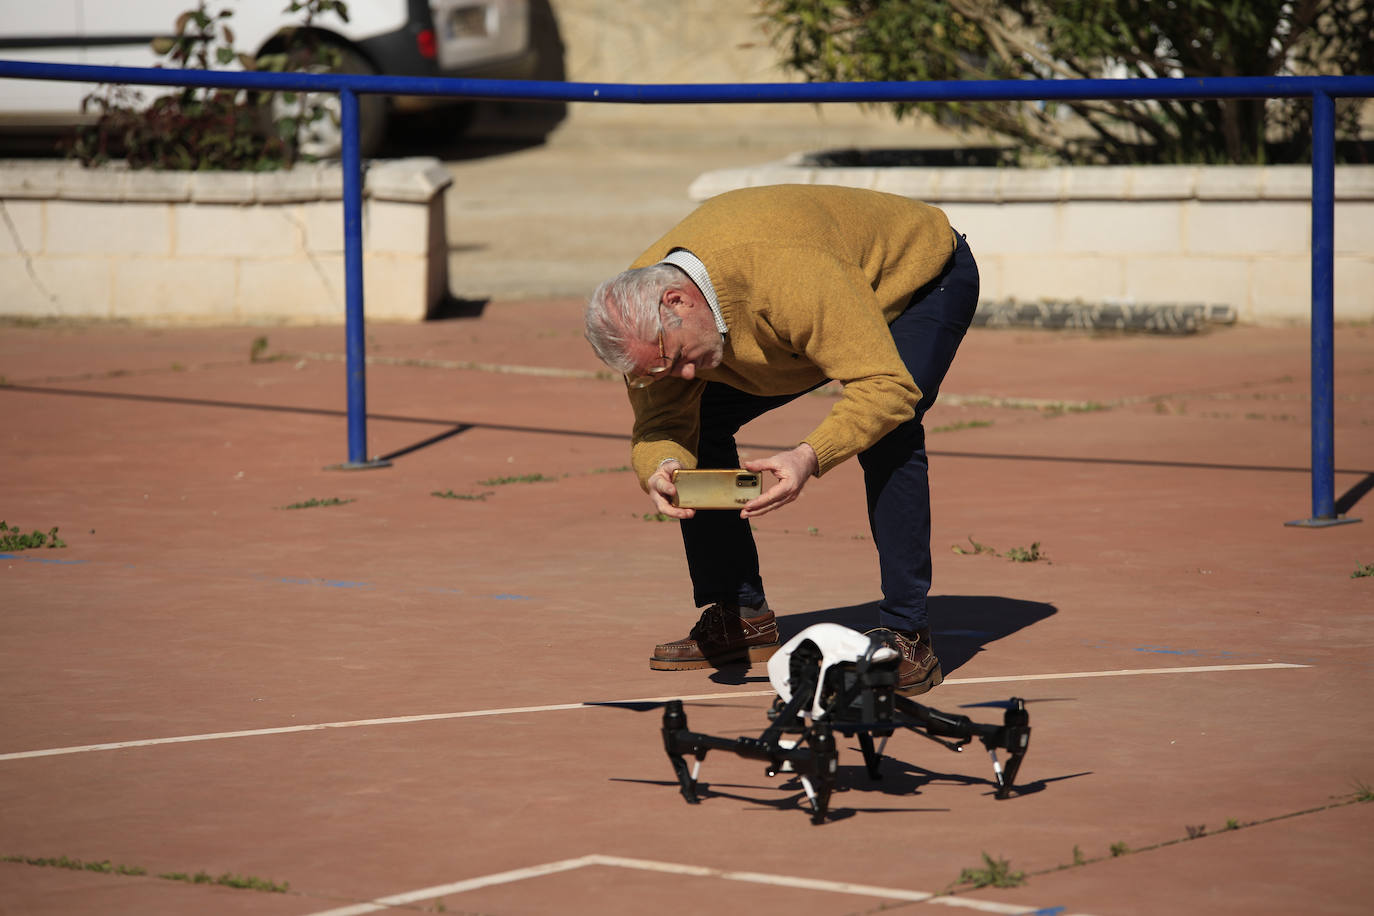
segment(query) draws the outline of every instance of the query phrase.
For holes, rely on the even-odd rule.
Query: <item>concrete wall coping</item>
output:
[[[689,197],[698,201],[738,188],[784,183],[833,184],[884,191],[925,201],[960,201],[999,202],[1094,200],[1311,200],[1311,168],[1305,165],[1263,166],[1087,166],[1032,169],[985,167],[846,167],[818,166],[807,154],[799,153],[778,161],[749,167],[714,170],[701,175],[689,186]],[[1374,166],[1347,165],[1336,167],[1335,196],[1337,200],[1374,200]]]
[[[71,162],[0,160],[0,199],[55,199],[116,202],[285,203],[342,199],[342,167],[337,163],[307,163],[288,170],[265,172],[130,170],[124,162],[90,169]],[[452,175],[433,157],[373,161],[365,167],[364,194],[374,200],[424,203],[436,196],[452,183]]]

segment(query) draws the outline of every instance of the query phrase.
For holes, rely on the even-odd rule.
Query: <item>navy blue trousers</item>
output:
[[[878,625],[907,631],[927,626],[927,598],[932,582],[928,465],[922,419],[933,403],[976,309],[979,289],[978,269],[967,244],[961,236],[952,257],[940,276],[914,293],[905,311],[889,326],[899,353],[923,394],[913,417],[857,456],[864,473],[869,525],[879,557],[882,596]],[[733,510],[702,511],[680,524],[697,606],[715,603],[758,605],[765,597],[751,526]],[[710,382],[702,395],[698,455],[700,468],[739,467],[735,435],[744,424],[806,393],[767,397],[748,394],[721,383]]]

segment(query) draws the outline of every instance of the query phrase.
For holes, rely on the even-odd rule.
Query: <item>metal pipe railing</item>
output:
[[[358,145],[358,94],[418,95],[507,100],[654,104],[1088,100],[1129,99],[1312,98],[1313,108],[1311,300],[1311,438],[1312,516],[1289,524],[1316,528],[1355,520],[1336,516],[1334,490],[1334,199],[1335,97],[1374,97],[1374,76],[1295,76],[1168,79],[1108,79],[825,83],[697,84],[616,84],[296,73],[277,73],[73,65],[0,60],[0,78],[49,79],[84,82],[273,91],[338,93],[341,101],[342,155],[345,252],[348,415],[348,467],[370,467],[385,463],[366,459],[366,405],[361,211],[362,173]]]

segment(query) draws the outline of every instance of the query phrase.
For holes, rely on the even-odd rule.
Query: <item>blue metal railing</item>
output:
[[[661,104],[712,103],[928,102],[1138,99],[1311,98],[1313,105],[1311,300],[1311,450],[1312,516],[1290,524],[1319,527],[1349,520],[1336,516],[1334,486],[1334,205],[1335,98],[1374,97],[1374,76],[1306,77],[1299,76],[1174,79],[1059,80],[667,85],[613,84],[320,74],[184,70],[52,64],[0,60],[0,78],[52,79],[83,82],[240,89],[270,91],[338,93],[341,106],[346,305],[349,467],[366,467],[366,407],[361,220],[362,175],[358,144],[358,94],[419,95],[505,100]]]

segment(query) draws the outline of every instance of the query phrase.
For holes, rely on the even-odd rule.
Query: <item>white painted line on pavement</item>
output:
[[[575,869],[594,864],[595,855],[565,860],[483,876],[452,883],[379,898],[373,901],[319,912],[310,916],[360,916],[389,908],[496,885],[514,882]]]
[[[983,912],[1020,916],[1048,911],[1034,906],[1006,904],[966,897],[940,896],[927,892],[773,874],[731,871],[707,867],[640,859],[592,854],[586,856],[478,877],[462,881],[384,897],[367,902],[313,913],[308,916],[360,916],[389,908],[496,885],[509,883],[590,866],[618,867],[652,872],[739,881],[792,889],[831,892],[885,899],[961,907]]]
[[[627,700],[571,703],[378,718],[132,740],[126,741],[5,753],[0,755],[0,762],[4,761],[151,746],[297,733],[302,732],[532,713],[571,710],[644,703],[659,703],[674,699],[687,702],[775,695],[772,690],[642,698]],[[1068,679],[1243,671],[1305,668],[1310,666],[1288,663],[1249,664],[1115,670],[946,679],[943,686]]]

